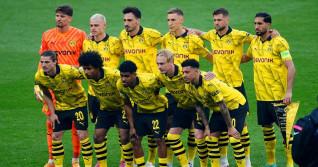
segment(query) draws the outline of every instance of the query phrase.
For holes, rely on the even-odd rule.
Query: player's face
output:
[[[169,70],[170,72],[172,65],[170,65],[174,63],[170,62],[167,62],[167,59],[163,56],[159,56],[156,58],[156,62],[161,73],[162,74],[166,74]]]
[[[218,15],[213,15],[214,24],[215,28],[217,31],[221,31],[225,29],[228,25],[229,21],[229,17],[227,16],[222,15],[224,14],[216,14]]]
[[[70,24],[70,22],[72,19],[72,17],[67,15],[67,14],[61,12],[57,12],[55,18],[56,22],[56,26],[60,28],[62,28]]]
[[[105,30],[106,26],[106,23],[101,22],[103,21],[97,20],[90,20],[90,29],[93,36],[97,36],[103,34]]]
[[[182,28],[183,21],[184,21],[183,17],[176,14],[177,13],[171,13],[173,14],[168,14],[167,20],[168,22],[169,30],[170,32],[174,32],[180,29],[181,28]]]
[[[124,25],[127,32],[130,32],[134,30],[138,27],[139,27],[140,21],[140,19],[137,19],[134,15],[133,13],[128,13],[124,15]]]
[[[264,22],[264,18],[262,17],[256,17],[254,20],[255,31],[257,36],[261,36],[265,34],[269,30],[270,24],[271,23],[266,23]]]
[[[136,73],[124,72],[120,72],[121,80],[123,84],[124,87],[133,87],[135,84],[136,77]]]
[[[187,67],[182,67],[183,77],[186,83],[188,83],[192,82],[195,78],[195,69],[189,66],[185,66]]]
[[[56,64],[57,62],[52,60],[49,56],[41,56],[40,61],[43,71],[49,73],[53,72],[56,68]]]
[[[95,68],[91,65],[87,66],[82,66],[84,70],[85,76],[86,74],[87,79],[98,79],[99,68]]]

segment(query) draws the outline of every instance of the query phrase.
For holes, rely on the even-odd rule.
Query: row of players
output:
[[[43,51],[50,49],[57,53],[59,58],[59,64],[69,64],[76,65],[77,57],[68,54],[79,54],[81,50],[65,51],[65,49],[81,49],[82,45],[80,40],[84,40],[83,47],[83,52],[92,51],[98,51],[102,56],[104,66],[116,68],[119,64],[119,56],[124,55],[125,59],[133,62],[138,66],[137,73],[155,73],[158,69],[164,74],[168,73],[167,66],[174,67],[169,79],[173,81],[177,71],[181,72],[181,68],[170,64],[179,64],[185,60],[191,58],[198,60],[200,55],[214,63],[213,71],[220,80],[241,91],[245,95],[242,73],[239,68],[240,62],[245,62],[254,59],[255,85],[258,104],[258,113],[259,123],[262,127],[264,134],[268,156],[267,164],[275,167],[275,136],[272,123],[278,121],[272,116],[273,110],[272,101],[290,103],[292,86],[295,73],[295,69],[289,53],[288,43],[281,37],[271,38],[269,30],[271,19],[267,13],[258,13],[255,18],[255,26],[256,34],[260,37],[255,37],[245,32],[232,29],[228,26],[229,21],[228,12],[225,8],[216,9],[213,14],[215,29],[205,33],[194,29],[190,30],[182,27],[183,19],[183,14],[180,9],[174,8],[168,11],[168,20],[170,32],[163,37],[158,31],[140,26],[141,13],[136,7],[128,7],[123,10],[124,16],[125,29],[121,33],[119,40],[104,33],[106,22],[105,17],[99,14],[93,15],[90,21],[91,32],[94,37],[90,40],[85,40],[85,33],[69,25],[72,17],[72,10],[70,6],[62,5],[56,9],[56,21],[57,27],[44,33],[40,53],[43,57]],[[204,141],[204,136],[210,133],[201,134],[205,130],[194,131],[189,127],[184,127],[173,122],[183,122],[181,121],[173,121],[167,137],[167,143],[174,153],[182,166],[193,165],[193,161],[196,149],[190,147],[197,144],[201,166],[207,166],[207,156],[206,143],[215,144],[220,134],[211,133],[212,137]],[[249,153],[249,138],[246,126],[242,127],[241,140],[237,140],[232,130],[230,134],[231,143],[239,144],[243,143],[245,150],[239,150],[243,147],[237,147],[235,156],[238,165],[250,166]],[[227,104],[224,96],[223,106],[217,102],[223,101],[219,96],[223,92],[219,90],[210,94],[219,97],[209,101],[193,98],[208,107],[210,103],[213,113],[225,112],[227,107],[232,111],[240,106],[245,106],[248,111],[248,104],[241,101],[239,106],[235,104]],[[99,165],[106,164],[105,155],[106,146],[101,134],[105,134],[107,130],[103,128],[97,128],[95,132],[101,131],[94,137],[95,147],[100,149],[97,154]],[[177,93],[185,95],[186,91],[170,88],[163,82],[169,91],[165,94],[169,100],[168,111],[173,107],[179,108],[184,113],[187,107],[183,108]],[[193,142],[188,142],[189,160],[185,155],[184,148],[180,146],[180,134],[184,128],[188,128]],[[170,50],[174,53],[174,59],[168,58],[156,63],[157,45]],[[53,155],[61,156],[61,135],[53,133]],[[163,166],[166,162],[162,143],[155,136],[155,140],[159,147],[159,162]],[[140,150],[134,147],[136,162],[140,167],[143,163],[143,155]],[[113,96],[117,94],[98,93],[90,86],[89,95],[89,100],[100,95]],[[209,151],[210,159],[216,158],[211,163],[219,166],[218,154],[215,150]],[[290,154],[290,148],[289,143],[285,145],[288,161],[287,166],[294,166]],[[199,37],[209,41],[213,50],[213,54],[208,51]],[[143,103],[151,98],[144,88],[142,94],[147,94],[147,98],[139,101],[134,101],[138,114],[138,103]],[[236,118],[231,118],[235,121],[228,121],[230,117],[226,117],[226,126],[220,127],[233,127],[233,122],[237,128]],[[243,56],[243,43],[251,43],[247,56]],[[81,131],[80,138],[82,144],[88,145],[89,140]],[[77,34],[75,40],[73,35],[68,40],[61,42],[61,38],[68,38],[60,33],[70,34]],[[123,149],[127,151],[127,141],[120,132]],[[228,163],[223,153],[219,164],[225,167]],[[178,118],[181,114],[170,113],[169,122]],[[227,146],[226,138],[227,134],[223,134],[223,138],[218,146]],[[190,69],[199,69],[195,62],[190,62]],[[151,124],[153,128],[160,127],[155,119]],[[127,158],[126,166],[131,165],[131,158]],[[167,56],[170,52],[162,49],[163,55]],[[204,114],[198,114],[198,118],[204,119]],[[186,82],[192,79],[186,77],[186,72],[184,72]],[[199,35],[188,34],[188,30]],[[58,150],[55,154],[54,146],[58,146]],[[191,104],[192,110],[198,105]],[[134,127],[133,121],[129,120],[130,125]],[[133,70],[129,69],[130,75],[134,74]],[[139,140],[131,140],[138,145]],[[91,155],[83,150],[83,155]],[[153,165],[155,161],[147,160]],[[208,125],[204,120],[202,125]],[[91,152],[91,147],[85,151]],[[102,69],[96,65],[95,69]],[[210,144],[211,149],[216,147]],[[49,107],[53,113],[54,109]],[[159,94],[154,97],[161,97]],[[130,99],[135,99],[127,95]],[[45,111],[49,111],[46,106]],[[55,85],[61,85],[54,82]]]

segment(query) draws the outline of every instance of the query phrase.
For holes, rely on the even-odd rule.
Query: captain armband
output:
[[[289,50],[287,50],[280,52],[280,53],[282,60],[286,59],[291,57]]]

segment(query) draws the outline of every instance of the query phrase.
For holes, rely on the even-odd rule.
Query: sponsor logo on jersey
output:
[[[105,93],[101,93],[95,92],[96,95],[101,96],[112,96],[116,94],[116,92]]]
[[[181,54],[176,53],[173,55],[177,58],[180,58],[189,59],[189,55]]]
[[[213,50],[213,54],[223,54],[221,55],[226,54],[234,54],[234,50]]]
[[[146,49],[125,49],[125,54],[139,54],[146,53]]]
[[[110,61],[110,58],[108,57],[102,57],[102,61],[106,62]]]
[[[58,55],[76,55],[76,51],[53,51]]]
[[[254,58],[253,62],[256,63],[273,63],[273,59],[267,58]]]

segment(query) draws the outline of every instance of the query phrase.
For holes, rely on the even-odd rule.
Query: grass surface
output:
[[[66,3],[73,6],[74,13],[71,25],[80,28],[89,34],[89,18],[96,13],[100,13],[106,16],[108,25],[106,31],[110,35],[118,37],[120,31],[124,28],[122,18],[123,18],[122,9],[129,5],[138,7],[142,13],[141,26],[157,29],[164,35],[168,30],[166,18],[166,11],[174,6],[183,10],[185,19],[184,26],[191,27],[207,31],[213,28],[211,13],[217,8],[224,7],[230,11],[230,27],[237,29],[247,31],[254,34],[253,20],[256,13],[262,11],[268,11],[272,16],[272,29],[277,29],[280,33],[289,43],[296,70],[296,75],[293,92],[293,101],[300,101],[301,103],[298,113],[297,118],[304,116],[317,106],[316,99],[318,92],[317,67],[318,58],[316,54],[317,38],[318,34],[317,29],[316,14],[318,10],[318,1],[312,0],[299,1],[295,0],[287,1],[278,0],[266,1],[259,1],[245,0],[241,2],[228,0],[222,1],[201,0],[195,1],[186,0],[164,1],[142,1],[138,0],[126,1],[105,1],[101,0],[91,1],[60,1],[20,0],[16,1],[0,1],[1,24],[0,29],[1,34],[0,49],[0,88],[1,92],[0,97],[0,167],[14,167],[18,166],[35,167],[43,166],[48,158],[46,139],[46,118],[41,111],[42,104],[37,102],[33,95],[34,75],[36,71],[39,59],[38,52],[43,32],[55,26],[55,9],[58,5]],[[251,160],[254,167],[263,166],[266,162],[266,157],[261,129],[257,124],[256,111],[256,99],[254,90],[252,62],[242,65],[246,89],[251,111],[251,115],[247,119],[251,140]],[[108,163],[111,167],[118,166],[120,154],[116,129],[111,129],[108,136]],[[65,151],[65,166],[70,166],[72,154],[71,133],[66,132],[63,140]],[[277,141],[276,156],[278,166],[285,166],[286,162],[282,145],[282,139],[276,126]],[[212,65],[205,60],[201,59],[201,69],[207,71],[212,69]],[[229,157],[231,166],[235,166],[231,147],[229,147]],[[94,126],[90,123],[89,134],[92,142]],[[182,139],[186,141],[187,132],[184,132]],[[196,158],[195,166],[199,166],[198,158]],[[84,166],[82,158],[80,166]],[[211,45],[207,44],[209,50]],[[94,155],[94,165],[96,160]],[[84,83],[85,88],[88,85]]]

